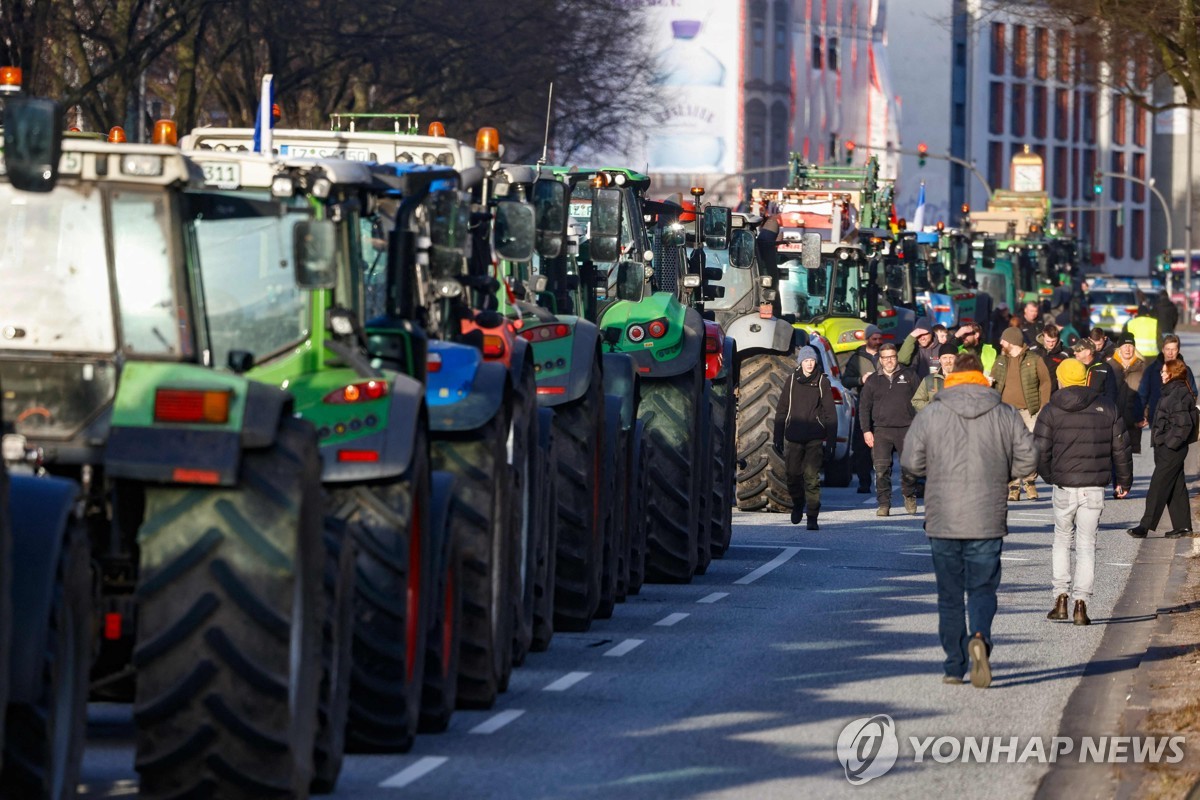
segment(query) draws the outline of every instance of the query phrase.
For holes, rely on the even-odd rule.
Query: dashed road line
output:
[[[824,547],[802,546],[797,546],[792,549],[807,551],[829,551],[831,548]]]
[[[420,759],[413,764],[381,782],[378,787],[397,789],[406,787],[450,760],[446,757],[428,756]]]
[[[494,733],[523,715],[526,711],[517,709],[510,709],[498,713],[473,728],[468,733],[485,735]]]
[[[668,627],[676,624],[691,615],[689,613],[677,612],[668,615],[654,624],[656,626]]]
[[[542,691],[551,691],[558,692],[565,691],[572,687],[592,674],[591,672],[570,672],[544,687]]]
[[[714,592],[696,601],[699,604],[710,604],[715,603],[730,595],[726,592]]]
[[[786,547],[782,553],[772,560],[756,569],[747,575],[734,581],[734,585],[746,585],[752,583],[785,563],[796,555],[801,550],[797,547]]]
[[[644,643],[644,639],[626,639],[604,653],[603,655],[609,657],[620,657],[625,655]]]

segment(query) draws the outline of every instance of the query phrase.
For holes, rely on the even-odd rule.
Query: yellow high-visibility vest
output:
[[[1127,323],[1127,331],[1134,337],[1135,347],[1139,354],[1148,360],[1152,359],[1159,353],[1158,340],[1158,321],[1152,317],[1146,316],[1136,316]]]

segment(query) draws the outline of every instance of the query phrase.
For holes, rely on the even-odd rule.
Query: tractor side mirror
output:
[[[686,232],[682,223],[674,223],[661,229],[660,238],[663,247],[678,247],[684,245],[686,241]]]
[[[589,244],[591,259],[596,262],[605,263],[616,262],[620,256],[620,248],[622,196],[619,189],[597,188],[595,192],[591,210]]]
[[[533,200],[535,223],[535,250],[541,257],[553,259],[563,255],[566,249],[568,217],[567,186],[560,181],[549,179],[539,179],[533,183]]]
[[[821,239],[819,234],[813,233],[804,233],[801,238],[802,245],[801,254],[801,262],[803,267],[807,270],[818,269],[821,265]]]
[[[916,262],[918,254],[918,250],[916,238],[911,236],[907,236],[902,239],[901,246],[902,253],[904,258],[907,263],[912,264]]]
[[[335,223],[328,220],[303,220],[295,223],[293,230],[293,248],[296,286],[308,290],[333,289],[336,285],[336,261],[335,257],[337,236]]]
[[[636,302],[641,300],[644,286],[646,281],[646,269],[643,262],[629,260],[620,262],[618,266],[617,297],[621,300],[628,300]]]
[[[720,267],[709,267],[707,266],[702,269],[705,283],[714,282],[720,282],[724,276],[724,270]]]
[[[495,217],[493,231],[495,248],[501,259],[514,262],[526,262],[531,259],[534,251],[535,229],[535,212],[532,206],[517,202],[508,201],[498,203],[494,209]]]
[[[729,260],[732,267],[746,270],[752,266],[755,249],[755,237],[753,232],[746,228],[733,229],[729,249]]]
[[[9,99],[4,107],[3,124],[4,164],[9,180],[14,188],[23,191],[44,193],[54,190],[58,177],[58,171],[62,150],[62,113],[59,104],[49,99],[31,98]]]
[[[703,219],[703,234],[705,247],[718,250],[723,250],[729,248],[730,234],[732,223],[732,214],[730,208],[719,206],[709,206],[704,210]]]

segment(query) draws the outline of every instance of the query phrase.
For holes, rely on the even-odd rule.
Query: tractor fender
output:
[[[721,368],[714,381],[723,382],[732,378],[733,386],[737,386],[739,381],[740,367],[740,356],[737,343],[727,332],[722,342],[722,349],[723,355]]]
[[[515,392],[522,379],[523,370],[527,361],[532,365],[533,353],[531,345],[523,338],[517,335],[512,344],[512,356],[509,369],[510,388]]]
[[[593,323],[583,319],[575,319],[572,326],[571,337],[571,353],[570,368],[567,373],[548,377],[539,377],[537,381],[538,387],[538,402],[540,407],[552,407],[573,402],[583,397],[588,391],[595,361],[599,352],[599,328]]]
[[[44,681],[43,668],[47,635],[59,560],[80,488],[74,481],[57,478],[10,475],[10,501],[12,536],[12,581],[11,592],[13,616],[10,662],[10,702],[36,703],[41,695]]]
[[[761,318],[757,313],[744,315],[733,320],[726,328],[726,336],[737,341],[738,350],[743,356],[760,352],[769,352],[783,354],[789,353],[793,348],[793,340],[794,328],[784,320],[776,318]]]
[[[412,463],[419,429],[426,424],[425,387],[417,380],[408,375],[398,374],[393,378],[389,391],[387,423],[379,432],[355,439],[350,443],[322,445],[320,449],[322,457],[322,481],[329,483],[352,482],[397,477],[404,474]],[[340,461],[338,451],[346,448],[358,451],[375,451],[378,460],[370,461]]]
[[[639,374],[644,377],[655,378],[668,378],[689,372],[705,358],[705,338],[706,334],[703,319],[697,310],[689,307],[685,309],[684,320],[684,328],[679,355],[669,360],[661,362],[656,360],[650,352],[635,351],[633,355]]]
[[[470,378],[469,387],[463,392],[460,400],[449,402],[429,403],[430,430],[437,433],[474,430],[483,426],[503,409],[506,398],[510,395],[508,369],[503,363],[480,361]],[[449,390],[443,389],[438,390],[439,394]]]
[[[450,525],[451,505],[453,499],[455,479],[451,473],[439,470],[431,472],[431,503],[429,507],[430,521],[430,544],[436,557],[435,574],[440,574],[448,568],[452,551],[451,544],[452,531]]]
[[[243,449],[265,449],[273,444],[283,415],[292,411],[292,395],[283,389],[240,377],[219,376],[227,386],[232,379],[236,390],[244,392],[246,398],[241,430],[166,426],[112,425],[105,449],[105,469],[111,477],[158,483],[197,482],[222,486],[236,486]]]
[[[601,356],[603,360],[603,385],[605,394],[620,399],[620,424],[622,430],[628,430],[636,419],[639,391],[637,373],[632,357],[625,353],[605,353]]]

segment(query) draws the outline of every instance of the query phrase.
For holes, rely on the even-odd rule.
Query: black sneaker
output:
[[[868,484],[860,484],[857,489],[857,494],[868,494],[872,492],[872,487]]]
[[[1142,539],[1146,538],[1148,531],[1146,528],[1139,525],[1127,530],[1127,534],[1135,538]]]
[[[791,511],[791,522],[793,525],[800,524],[803,520],[803,509],[794,505]]]

